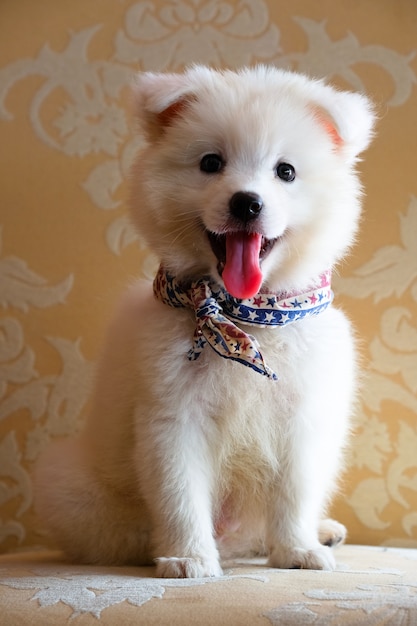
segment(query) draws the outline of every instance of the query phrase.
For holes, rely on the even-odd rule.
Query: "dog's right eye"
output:
[[[200,171],[207,173],[217,173],[222,170],[225,164],[221,156],[217,154],[207,154],[200,160]]]

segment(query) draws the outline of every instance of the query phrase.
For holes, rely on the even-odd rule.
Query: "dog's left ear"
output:
[[[329,86],[321,84],[314,99],[313,110],[318,121],[330,136],[336,151],[340,152],[348,161],[355,161],[360,153],[367,148],[373,136],[373,130],[376,119],[374,108],[370,100],[363,95],[356,93],[339,91]]]
[[[187,74],[163,73],[153,73],[148,72],[137,75],[133,88],[136,112],[142,129],[147,139],[153,141],[161,135],[166,127],[173,123],[176,117],[184,113],[188,105],[195,97],[192,92],[192,87]]]

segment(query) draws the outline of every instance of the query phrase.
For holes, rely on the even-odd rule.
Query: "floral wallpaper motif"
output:
[[[350,260],[344,264],[336,281],[337,300],[353,318],[361,337],[365,376],[358,414],[358,421],[343,492],[332,512],[349,526],[351,541],[417,545],[417,192],[415,172],[417,89],[417,7],[409,0],[351,4],[349,11],[342,0],[287,3],[270,0],[180,0],[95,2],[81,0],[59,7],[51,0],[44,0],[41,12],[31,2],[17,3],[7,0],[1,5],[2,43],[0,54],[0,126],[2,134],[0,265],[0,374],[0,551],[46,542],[34,525],[30,471],[41,449],[51,438],[65,436],[78,430],[87,409],[95,358],[115,299],[134,274],[151,277],[157,263],[129,226],[125,211],[129,165],[142,140],[135,133],[128,87],[136,70],[178,70],[192,62],[232,67],[262,62],[327,77],[341,87],[367,91],[380,109],[379,134],[362,167],[367,194],[361,239]]]
[[[374,305],[382,304],[379,326],[369,338],[369,360],[362,395],[362,418],[353,449],[354,466],[371,474],[357,483],[348,500],[360,521],[369,528],[376,530],[386,530],[391,544],[400,538],[391,537],[388,530],[391,526],[388,510],[394,502],[400,507],[402,530],[406,537],[415,539],[417,535],[417,514],[415,497],[417,490],[417,331],[416,319],[417,291],[417,198],[411,197],[407,210],[398,214],[397,243],[382,246],[376,250],[371,258],[349,275],[338,280],[338,291],[358,300],[370,298]],[[391,405],[391,413],[384,411],[385,405]],[[410,304],[406,306],[408,295]]]

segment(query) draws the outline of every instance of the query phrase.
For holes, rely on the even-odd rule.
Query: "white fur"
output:
[[[46,525],[73,559],[92,562],[157,562],[157,576],[187,577],[220,575],[219,555],[267,553],[271,567],[334,568],[332,550],[323,544],[338,542],[346,533],[339,523],[321,520],[337,482],[356,386],[355,349],[349,322],[336,307],[283,328],[249,329],[258,339],[266,363],[278,373],[280,382],[273,382],[238,363],[222,359],[207,346],[197,361],[187,361],[195,325],[192,311],[168,307],[153,297],[151,285],[138,283],[126,295],[111,326],[100,363],[92,413],[79,440],[52,445],[37,466],[37,508]],[[218,281],[217,264],[204,229],[225,233],[229,224],[228,200],[235,191],[253,191],[263,198],[264,208],[257,220],[257,231],[279,240],[262,264],[264,287],[274,291],[305,288],[322,272],[344,256],[356,233],[360,211],[360,186],[353,165],[370,140],[373,116],[369,102],[362,96],[342,92],[302,76],[264,67],[233,73],[195,67],[182,74],[145,74],[138,76],[136,90],[138,117],[149,144],[139,156],[132,173],[132,216],[140,231],[171,272],[182,278],[196,278],[208,272]],[[221,174],[208,175],[200,171],[199,162],[206,153],[221,153],[227,165]],[[281,159],[295,165],[296,181],[287,184],[274,176],[274,166]],[[167,122],[158,115],[177,103],[182,103]],[[335,127],[334,135],[326,130],[323,119]]]

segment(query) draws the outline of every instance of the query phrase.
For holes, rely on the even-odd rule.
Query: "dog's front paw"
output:
[[[268,565],[272,567],[288,569],[301,569],[324,570],[334,570],[336,566],[335,560],[330,548],[325,546],[320,546],[312,549],[298,548],[300,547],[286,548],[282,547],[274,549],[269,556]]]
[[[213,559],[211,560],[202,558],[182,557],[184,558],[172,557],[161,557],[155,559],[156,565],[156,573],[157,577],[166,578],[192,578],[215,577],[222,576],[223,572],[217,560]]]

